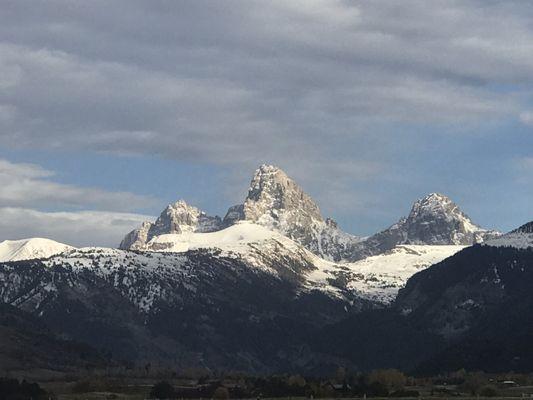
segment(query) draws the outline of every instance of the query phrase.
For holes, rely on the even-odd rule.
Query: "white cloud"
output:
[[[38,165],[25,163],[14,163],[0,159],[0,206],[27,207],[43,209],[52,207],[58,208],[97,209],[102,210],[129,211],[139,209],[153,204],[155,200],[151,197],[143,196],[127,192],[119,192],[107,191],[96,188],[90,188],[53,182],[54,172],[45,169]]]
[[[533,126],[533,111],[525,111],[520,114],[520,119],[524,124]]]
[[[16,239],[32,237],[45,237],[76,246],[96,246],[117,247],[126,233],[139,226],[142,221],[155,219],[153,217],[137,214],[94,211],[66,212],[44,212],[30,209],[15,207],[0,207],[0,241],[7,239]]]

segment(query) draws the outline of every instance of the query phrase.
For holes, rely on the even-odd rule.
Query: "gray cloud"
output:
[[[527,124],[533,78],[533,6],[524,1],[430,1],[421,0],[347,1],[342,0],[256,1],[252,0],[204,1],[59,1],[40,2],[5,0],[0,17],[0,146],[7,148],[74,150],[105,152],[124,155],[139,154],[192,162],[206,162],[228,166],[234,173],[228,183],[228,192],[241,193],[252,169],[262,162],[273,162],[285,168],[328,208],[365,209],[384,201],[381,189],[367,190],[363,184],[379,179],[381,185],[406,178],[396,170],[400,151],[418,151],[423,136],[436,135],[435,130],[473,131],[498,121],[520,119]],[[109,195],[92,192],[99,209],[113,207]],[[138,204],[121,193],[116,204]],[[404,135],[402,129],[421,128],[421,134]],[[35,179],[50,188],[50,176]],[[77,194],[59,201],[75,203]],[[237,202],[240,195],[228,195]],[[410,172],[421,179],[421,172]]]
[[[118,246],[125,233],[137,227],[143,220],[152,220],[153,217],[135,214],[92,211],[70,212],[43,212],[31,209],[11,207],[0,207],[0,241],[7,239],[15,239],[31,237],[45,237],[76,246]]]
[[[231,1],[218,4],[211,2],[90,2],[6,3],[0,30],[0,73],[3,92],[0,96],[2,132],[0,142],[6,146],[68,148],[84,148],[121,153],[149,153],[177,159],[205,159],[225,163],[277,154],[281,148],[299,145],[305,158],[314,155],[305,145],[309,138],[328,136],[334,149],[341,136],[365,134],[360,124],[378,121],[451,123],[501,117],[519,112],[520,105],[511,90],[493,92],[492,86],[531,82],[533,75],[533,33],[526,20],[530,8],[518,5],[513,9],[502,3],[406,1],[399,7],[396,2],[353,2],[323,0],[288,2]]]
[[[145,207],[154,203],[155,199],[146,196],[142,196],[127,192],[111,192],[96,188],[89,188],[53,182],[54,172],[45,169],[35,164],[15,163],[0,159],[0,206],[44,208],[51,207],[124,211],[133,210]]]
[[[525,111],[520,114],[520,121],[527,125],[533,126],[533,112],[531,111]]]

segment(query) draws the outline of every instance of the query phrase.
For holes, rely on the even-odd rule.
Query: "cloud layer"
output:
[[[362,1],[331,0],[261,1],[250,0],[206,1],[62,1],[32,2],[28,0],[3,1],[0,17],[0,148],[9,149],[102,152],[123,156],[140,155],[193,163],[210,163],[230,170],[227,197],[236,202],[252,171],[260,162],[278,163],[317,197],[327,213],[339,208],[342,216],[388,207],[398,200],[408,203],[423,190],[447,191],[447,187],[430,187],[435,181],[434,157],[423,153],[446,152],[458,158],[446,162],[452,175],[471,167],[452,144],[472,135],[489,136],[497,125],[508,122],[530,130],[533,105],[533,5],[523,1],[448,0]],[[33,207],[39,201],[50,207],[64,206],[105,210],[134,211],[149,199],[129,193],[110,193],[95,189],[53,183],[46,171],[31,169],[19,183],[3,178],[7,189],[0,191],[0,206]],[[484,165],[492,156],[478,144],[476,165]],[[410,185],[410,195],[400,185]]]
[[[63,184],[52,181],[55,173],[34,164],[14,163],[0,159],[0,206],[31,207],[43,209],[50,208],[62,209],[77,208],[113,211],[129,211],[143,208],[154,203],[155,199],[126,192],[112,192],[94,188],[80,187],[75,185]]]
[[[153,198],[126,192],[111,192],[96,188],[89,188],[53,182],[54,172],[35,164],[15,163],[0,159],[0,240],[24,238],[36,236],[50,238],[77,246],[99,245],[104,246],[117,246],[124,234],[138,226],[142,221],[154,218],[124,211],[137,210],[155,202]],[[46,209],[73,209],[82,211],[58,212],[51,212]]]
[[[103,212],[99,211],[64,212],[42,212],[37,210],[11,207],[0,207],[0,241],[6,239],[15,239],[33,237],[45,237],[78,247],[94,246],[117,247],[126,233],[139,226],[142,221],[154,219],[151,217],[135,214]]]
[[[462,123],[514,115],[517,119],[522,107],[518,95],[520,85],[533,82],[533,32],[528,21],[533,11],[526,3],[494,2],[405,1],[355,2],[324,0],[285,2],[234,1],[219,3],[201,1],[189,2],[71,2],[55,1],[42,3],[6,2],[0,22],[0,53],[2,146],[78,148],[125,153],[158,154],[175,159],[206,160],[230,163],[286,156],[294,146],[308,159],[317,155],[312,143],[326,136],[331,139],[325,147],[332,152],[344,135],[363,135],[371,124],[385,121],[415,123]]]

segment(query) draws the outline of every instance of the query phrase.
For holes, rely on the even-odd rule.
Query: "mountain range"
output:
[[[403,218],[388,228],[368,238],[352,235],[342,231],[333,219],[323,217],[318,206],[309,195],[280,169],[270,165],[262,165],[256,171],[251,181],[247,196],[241,204],[230,207],[225,217],[211,216],[182,200],[167,206],[155,222],[144,222],[142,226],[126,235],[119,247],[123,249],[137,250],[150,249],[150,240],[162,234],[176,234],[192,232],[202,233],[219,231],[241,221],[248,221],[280,233],[300,244],[310,251],[323,259],[340,262],[354,261],[373,255],[380,254],[399,245],[470,245],[499,236],[499,232],[484,229],[473,223],[452,200],[441,194],[433,193],[415,202],[407,218]]]
[[[77,249],[48,241],[32,240],[0,243],[0,300],[41,321],[64,339],[82,342],[115,359],[138,363],[154,362],[178,368],[195,367],[239,370],[257,373],[296,371],[318,374],[340,365],[362,370],[379,367],[443,371],[469,362],[474,367],[484,364],[470,353],[487,349],[467,344],[494,322],[511,302],[520,301],[515,294],[516,289],[522,296],[528,283],[515,277],[521,269],[527,270],[533,240],[532,223],[505,235],[479,227],[445,195],[433,193],[415,202],[408,216],[375,235],[365,238],[343,232],[331,218],[325,218],[312,198],[279,168],[263,164],[255,173],[243,203],[230,207],[224,218],[209,215],[182,200],[167,206],[155,222],[146,222],[125,236],[118,249],[88,248]],[[522,337],[506,351],[516,358]],[[498,365],[528,368],[529,363],[503,362]],[[500,268],[511,273],[494,275]],[[471,351],[452,351],[453,346]]]

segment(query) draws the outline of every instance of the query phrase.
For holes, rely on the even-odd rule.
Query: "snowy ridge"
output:
[[[465,246],[443,245],[428,246],[422,245],[401,245],[383,254],[352,263],[337,263],[322,259],[286,237],[259,225],[248,222],[242,222],[224,230],[212,233],[194,233],[167,235],[162,235],[151,240],[143,250],[167,252],[184,252],[197,249],[220,249],[225,256],[238,255],[257,267],[268,269],[268,265],[263,262],[266,254],[285,254],[299,261],[313,266],[306,277],[308,289],[319,289],[336,296],[344,290],[366,299],[387,304],[393,300],[398,291],[413,274],[460,251]],[[345,281],[345,285],[340,284],[341,280]]]
[[[29,238],[31,239],[11,240],[6,240],[0,243],[0,262],[11,261],[16,261],[41,258],[47,258],[65,251],[73,249],[74,247],[45,238]]]
[[[77,279],[89,273],[108,282],[143,313],[149,313],[161,301],[170,304],[178,303],[184,292],[193,297],[202,281],[217,280],[217,264],[232,269],[244,268],[250,274],[267,274],[279,280],[291,279],[300,288],[296,291],[302,294],[316,290],[348,304],[363,299],[376,304],[386,305],[391,302],[410,276],[436,262],[440,261],[460,250],[462,246],[400,246],[384,254],[353,263],[336,263],[320,258],[293,240],[259,225],[244,221],[220,231],[209,233],[195,233],[167,234],[154,237],[142,251],[129,251],[105,248],[89,248],[71,249],[41,261],[51,271],[58,271],[63,278],[52,278],[39,282],[39,286],[23,296],[17,295],[28,282],[18,275],[18,267],[4,264],[0,279],[0,291],[3,301],[37,310],[46,298],[58,291],[58,282],[65,280],[70,285],[76,285]]]
[[[166,255],[172,260],[187,260],[187,252],[202,250],[209,252],[213,257],[241,260],[252,269],[281,277],[280,267],[289,269],[302,280],[301,291],[319,290],[333,297],[342,299],[349,302],[356,297],[380,304],[388,304],[393,301],[398,291],[413,274],[456,253],[465,246],[441,246],[405,245],[399,246],[383,254],[352,263],[337,263],[320,258],[296,242],[263,226],[246,221],[243,221],[220,231],[209,233],[198,233],[166,234],[155,237],[143,247],[137,257],[154,257],[150,260],[145,260],[139,264],[153,272],[158,270],[167,271],[169,267],[164,260]],[[93,264],[75,255],[87,250],[82,249],[68,254],[67,262],[74,267],[90,268]],[[110,250],[119,260],[104,262],[104,266],[131,263],[132,253]],[[144,300],[142,304],[150,304],[149,300]],[[101,253],[105,250],[91,250]],[[168,274],[164,272],[165,280]]]
[[[188,232],[180,234],[164,234],[153,238],[141,249],[146,251],[175,252],[184,252],[191,250],[205,248],[217,248],[229,251],[243,251],[251,243],[259,243],[274,238],[281,240],[285,239],[283,236],[262,226],[243,221],[226,229],[210,233],[204,233]]]
[[[337,280],[346,282],[346,289],[355,293],[364,299],[383,304],[389,304],[395,299],[399,289],[403,288],[410,277],[420,271],[451,256],[464,248],[466,246],[446,245],[437,245],[433,246],[423,245],[400,245],[382,254],[369,257],[353,263],[337,264],[322,262],[318,269],[310,274],[309,278],[312,283],[330,285]]]
[[[512,247],[520,249],[524,249],[533,248],[533,222],[529,222],[514,230],[498,238],[487,241],[485,244],[489,246],[498,247]]]

